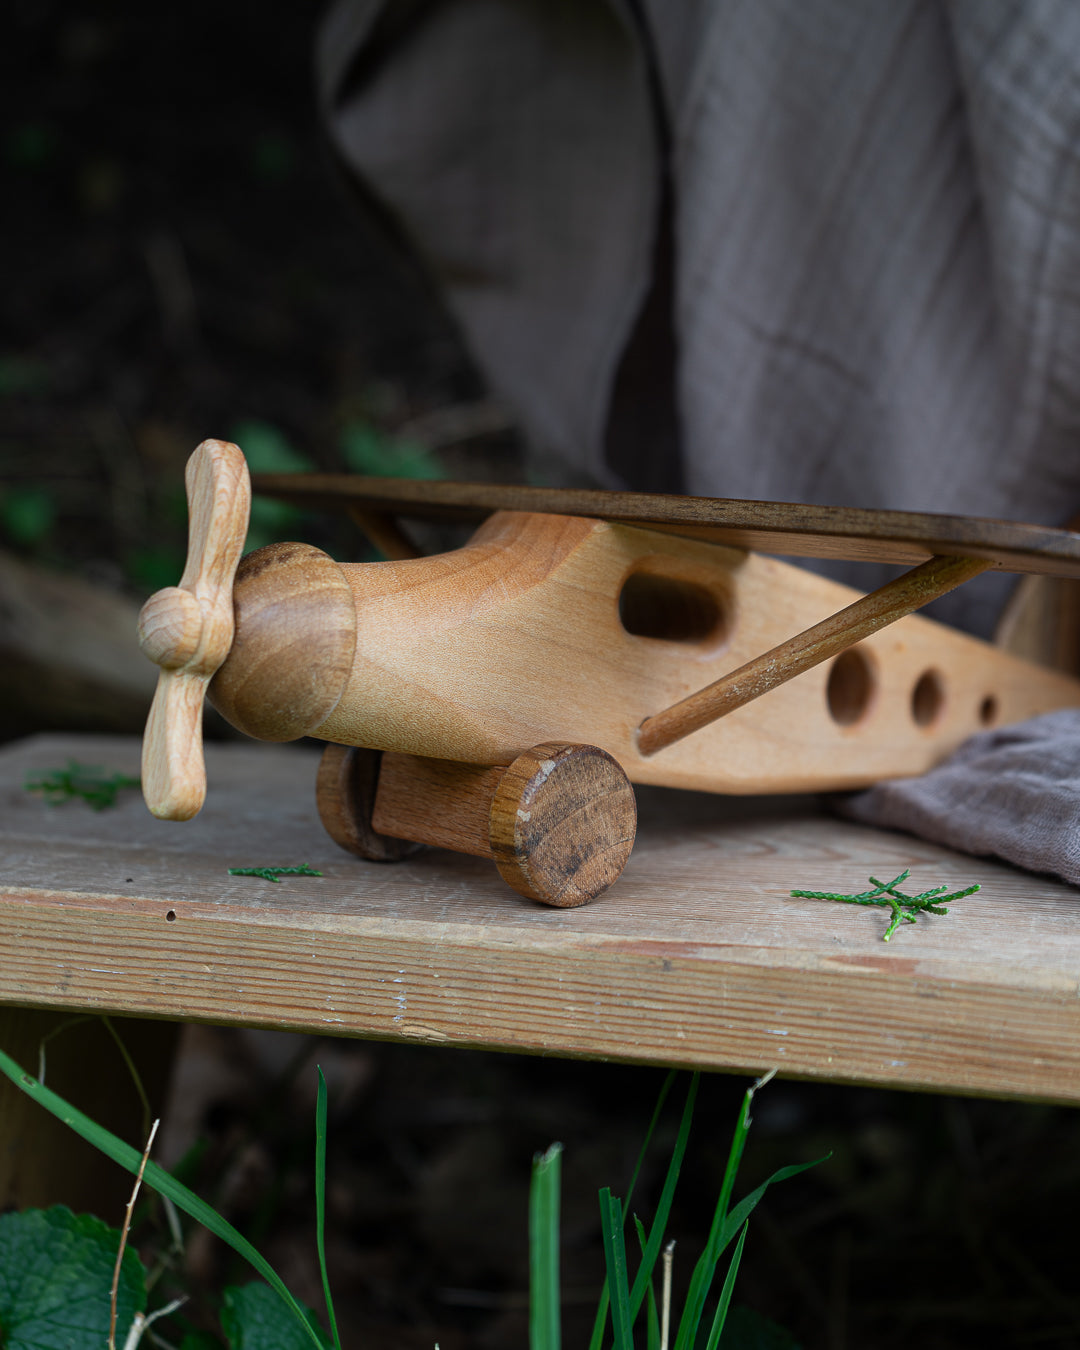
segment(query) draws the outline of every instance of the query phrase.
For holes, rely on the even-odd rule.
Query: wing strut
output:
[[[861,598],[825,620],[768,651],[679,702],[643,720],[637,732],[638,749],[643,756],[651,756],[798,675],[849,648],[880,629],[909,614],[987,569],[993,564],[982,559],[938,555]]]

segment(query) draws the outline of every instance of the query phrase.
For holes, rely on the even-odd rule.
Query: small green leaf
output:
[[[225,1288],[220,1322],[230,1350],[310,1350],[311,1341],[275,1291],[265,1284],[254,1282],[245,1286]],[[310,1325],[318,1340],[327,1350],[331,1350],[331,1342],[319,1324],[313,1311],[301,1304]]]
[[[310,1341],[319,1350],[323,1350],[326,1338],[307,1320],[311,1313],[305,1312],[261,1253],[218,1212],[153,1161],[146,1162],[137,1150],[92,1120],[24,1070],[9,1056],[0,1049],[0,1072],[17,1088],[133,1175],[142,1171],[144,1185],[171,1199],[177,1207],[202,1224],[251,1264],[275,1289],[283,1302],[293,1313],[295,1325],[302,1329],[305,1344]]]
[[[101,1350],[107,1343],[110,1320],[111,1289],[120,1233],[93,1216],[74,1214],[64,1206],[0,1215],[0,1342],[6,1350]],[[133,1249],[125,1249],[118,1289],[116,1335],[121,1346],[136,1314],[146,1309],[145,1273]]]

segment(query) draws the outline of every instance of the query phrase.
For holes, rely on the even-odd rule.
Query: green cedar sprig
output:
[[[277,883],[281,876],[289,876],[296,875],[322,877],[322,872],[310,868],[306,863],[299,866],[274,867],[228,868],[229,875],[238,876],[253,876]]]
[[[118,793],[123,789],[141,787],[141,779],[116,772],[110,773],[100,767],[84,765],[70,759],[65,769],[44,769],[40,778],[26,777],[23,788],[29,792],[40,792],[49,806],[54,806],[79,797],[96,811],[115,806]]]
[[[943,885],[915,895],[908,895],[898,889],[899,885],[909,877],[910,870],[906,869],[890,882],[883,882],[872,876],[868,877],[873,889],[854,894],[803,890],[790,891],[792,897],[830,900],[850,904],[889,907],[892,912],[891,920],[882,940],[888,942],[902,922],[915,923],[920,913],[947,914],[946,904],[972,894],[981,888],[978,884],[946,894],[947,888]]]

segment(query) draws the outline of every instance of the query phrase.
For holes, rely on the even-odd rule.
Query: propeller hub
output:
[[[195,655],[202,640],[204,626],[201,605],[192,593],[179,587],[169,587],[158,591],[147,600],[140,613],[137,632],[140,649],[153,663],[166,670],[174,670],[186,665]]]

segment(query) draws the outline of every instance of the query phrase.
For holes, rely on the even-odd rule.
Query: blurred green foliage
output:
[[[177,585],[184,569],[185,555],[182,550],[166,545],[158,545],[129,550],[124,556],[123,564],[126,575],[139,590],[148,594],[165,587]]]
[[[56,519],[56,504],[54,494],[46,488],[34,486],[8,488],[0,497],[0,527],[8,541],[24,549],[34,549],[44,542],[53,529]]]
[[[358,474],[431,480],[441,479],[445,476],[439,463],[424,447],[405,441],[397,441],[367,422],[355,421],[346,424],[342,431],[340,441],[342,456],[349,471]]]
[[[228,437],[242,449],[251,473],[309,473],[315,469],[313,462],[293,447],[283,432],[270,423],[250,418],[234,425]],[[250,521],[245,547],[245,553],[288,537],[302,513],[291,504],[253,496]]]

